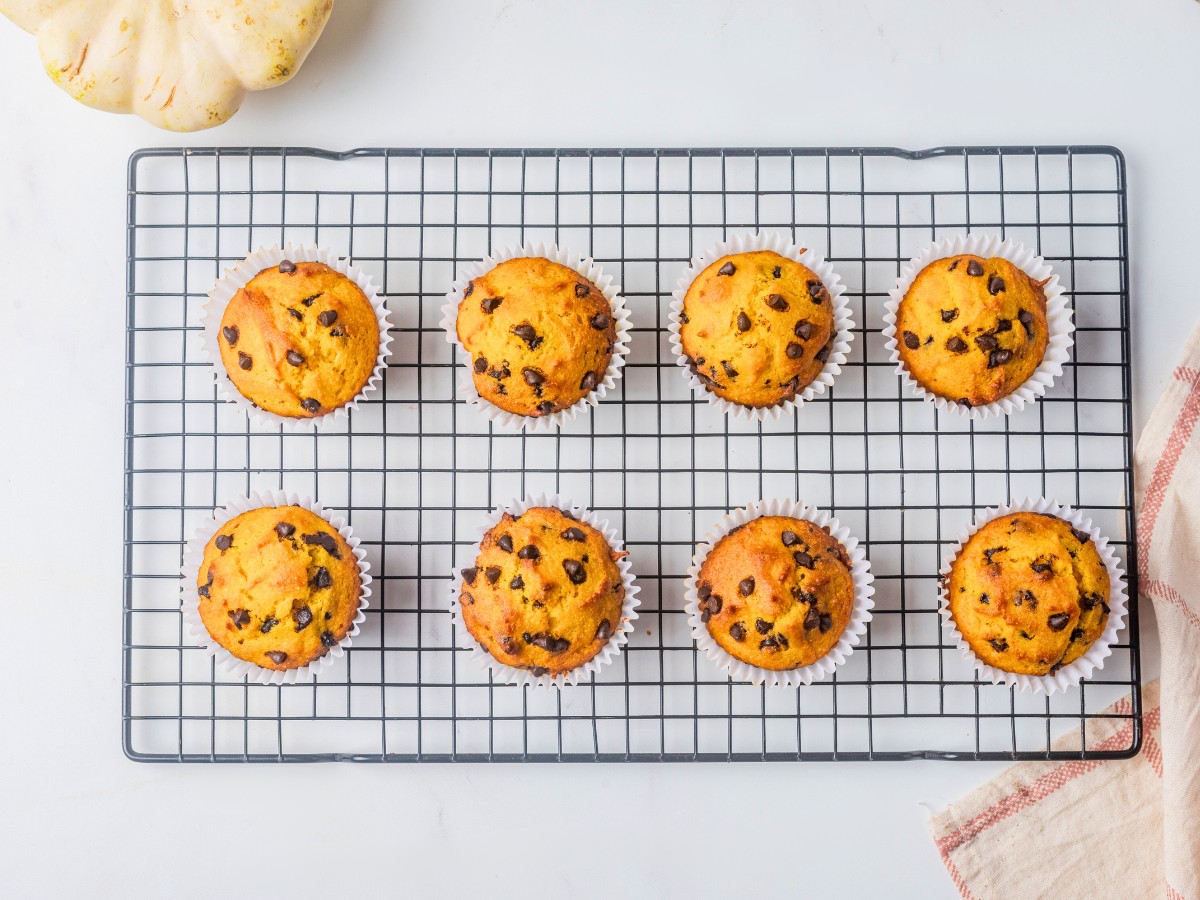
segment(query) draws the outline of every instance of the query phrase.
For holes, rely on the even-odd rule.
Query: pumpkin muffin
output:
[[[697,576],[698,602],[702,620],[717,644],[731,656],[762,669],[781,670],[800,668],[813,664],[831,651],[850,622],[855,593],[849,556],[842,544],[821,528],[806,520],[780,516],[760,516],[722,537],[707,554]]]
[[[263,409],[285,417],[302,418],[320,416],[350,402],[366,386],[377,362],[380,340],[377,314],[368,298],[353,280],[322,263],[284,261],[260,272],[232,296],[223,314],[218,342],[223,365],[239,393]]]
[[[470,357],[472,377],[479,395],[501,409],[524,416],[541,417],[565,409],[589,395],[603,381],[613,354],[617,333],[612,307],[600,288],[570,267],[539,257],[523,257],[506,260],[467,284],[457,311],[456,330],[459,342]]]
[[[833,346],[834,316],[830,294],[815,272],[800,263],[772,251],[764,250],[723,256],[706,267],[687,288],[680,313],[680,345],[688,366],[707,390],[731,402],[751,407],[770,407],[786,401],[805,389],[822,372]]]
[[[1017,674],[1046,675],[1078,659],[1105,630],[1109,612],[1109,574],[1089,535],[1054,516],[1020,511],[990,521],[973,534],[952,563],[947,582],[949,609],[955,625],[976,656],[990,666]]]
[[[348,634],[357,615],[362,590],[357,558],[344,538],[324,519],[303,507],[287,506],[252,509],[224,523],[207,543],[197,578],[200,618],[211,637],[235,657],[268,669],[285,670],[304,666],[325,655]]]
[[[591,661],[621,626],[625,587],[617,561],[628,554],[613,550],[599,531],[556,507],[534,507],[515,517],[508,513],[484,536],[474,565],[461,571],[460,605],[466,629],[498,662],[530,671],[535,676],[560,675]]]
[[[1009,395],[1027,380],[1041,364],[1048,345],[1047,302],[1043,289],[1046,281],[1038,282],[1006,259],[960,255],[933,261],[919,273],[897,307],[895,333],[898,352],[905,368],[922,387],[936,395],[968,407],[991,404]]]

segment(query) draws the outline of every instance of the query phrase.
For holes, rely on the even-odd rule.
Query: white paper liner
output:
[[[973,524],[962,531],[957,544],[948,555],[941,571],[941,600],[939,608],[943,628],[952,636],[964,659],[970,661],[978,672],[994,684],[1004,684],[1051,695],[1076,685],[1095,670],[1101,667],[1104,659],[1111,654],[1111,646],[1123,626],[1127,604],[1127,593],[1123,570],[1108,541],[1085,515],[1078,511],[1055,503],[1044,498],[1026,498],[1011,504],[983,510],[975,519]],[[1079,659],[1051,674],[1040,676],[1011,673],[986,664],[976,656],[955,625],[949,607],[949,575],[952,564],[972,535],[989,522],[1016,512],[1028,512],[1046,514],[1065,520],[1074,528],[1088,533],[1108,572],[1110,583],[1108,602],[1110,610],[1105,630]]]
[[[365,552],[343,518],[332,516],[313,500],[291,492],[253,492],[247,497],[236,498],[223,507],[215,508],[212,517],[205,520],[195,531],[185,546],[180,573],[181,610],[186,631],[217,663],[224,672],[262,684],[291,684],[307,680],[333,665],[335,659],[342,657],[360,630],[372,591],[370,574]],[[345,637],[326,654],[304,666],[285,670],[272,670],[235,657],[212,638],[200,617],[196,582],[207,543],[225,522],[248,511],[259,508],[297,506],[308,510],[325,519],[348,543],[357,561],[361,584],[358,611]]]
[[[637,619],[638,591],[628,556],[616,560],[625,590],[620,622],[613,632],[607,644],[591,659],[579,667],[558,675],[535,676],[528,670],[507,665],[493,657],[472,635],[464,622],[460,601],[461,574],[458,568],[452,569],[450,585],[450,608],[462,648],[468,651],[480,666],[491,671],[496,680],[503,683],[558,688],[575,685],[586,676],[596,673],[619,655],[634,627],[633,622]],[[479,554],[481,542],[486,532],[498,524],[505,513],[517,516],[534,507],[554,507],[570,513],[602,534],[612,550],[620,552],[623,546],[614,528],[592,511],[557,495],[540,494],[520,500],[512,500],[493,512],[479,529],[480,538],[473,548],[469,565],[473,565]]]
[[[849,307],[844,297],[845,287],[829,262],[812,250],[794,245],[780,233],[759,233],[738,235],[718,244],[692,260],[679,279],[673,294],[668,321],[669,338],[676,361],[693,391],[724,413],[749,421],[777,420],[787,411],[823,392],[832,384],[846,362],[853,337],[853,323]],[[708,390],[690,369],[682,348],[680,315],[687,291],[692,283],[707,266],[724,256],[755,251],[771,251],[802,264],[814,272],[828,291],[833,315],[833,345],[825,365],[812,382],[796,395],[769,407],[751,407],[729,401]]]
[[[938,409],[971,418],[985,419],[990,416],[1008,415],[1023,408],[1045,394],[1068,360],[1074,332],[1073,314],[1058,278],[1044,259],[1019,242],[993,235],[971,233],[944,239],[925,248],[903,268],[885,306],[883,334],[886,338],[885,347],[901,378],[914,393],[935,404]],[[919,273],[936,260],[965,254],[975,255],[984,259],[999,257],[1011,262],[1036,281],[1048,280],[1043,287],[1046,300],[1048,343],[1042,362],[1026,381],[1010,394],[990,404],[968,407],[928,391],[913,378],[901,360],[896,339],[896,312],[899,304]]]
[[[468,405],[475,406],[494,423],[510,430],[527,430],[534,433],[545,432],[572,421],[585,409],[596,406],[617,383],[629,352],[630,316],[619,287],[590,257],[586,258],[552,243],[528,242],[519,246],[508,246],[479,261],[469,263],[453,283],[442,309],[443,317],[440,323],[448,342],[457,346],[465,361],[459,372],[460,392]],[[591,392],[571,406],[549,415],[529,416],[513,413],[496,406],[477,392],[471,373],[469,355],[457,338],[457,313],[468,283],[506,261],[515,258],[543,258],[571,268],[596,286],[608,301],[613,315],[616,337],[610,361],[603,378]]]
[[[319,430],[344,417],[382,381],[392,341],[389,318],[384,299],[365,271],[314,244],[288,244],[282,247],[275,245],[258,249],[232,268],[226,269],[211,289],[200,315],[202,350],[204,356],[213,367],[219,398],[235,405],[254,421],[269,427],[301,432]],[[222,317],[228,304],[237,291],[263,270],[276,266],[283,260],[323,263],[354,281],[367,297],[377,316],[380,340],[376,364],[371,375],[359,393],[347,403],[319,416],[307,417],[283,416],[260,408],[240,392],[228,376],[222,360],[218,343]]]
[[[827,512],[791,500],[773,499],[757,501],[726,514],[713,526],[697,549],[687,573],[684,608],[698,648],[734,681],[746,681],[759,685],[791,687],[810,684],[830,674],[852,654],[872,617],[874,587],[869,562],[861,545],[839,521]],[[736,528],[762,516],[784,516],[808,521],[822,528],[828,527],[830,535],[841,543],[851,560],[851,574],[855,594],[850,620],[835,646],[823,657],[806,667],[787,670],[774,670],[757,667],[732,656],[715,641],[702,619],[698,595],[698,578],[703,561],[716,543]]]

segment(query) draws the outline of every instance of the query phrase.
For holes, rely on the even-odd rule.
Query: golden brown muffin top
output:
[[[932,393],[965,406],[987,405],[1012,393],[1030,377],[1041,363],[1049,343],[1044,282],[1037,282],[1007,259],[960,255],[934,261],[920,271],[896,309],[896,338],[898,351],[905,368],[920,385]]]
[[[353,280],[320,262],[285,262],[263,270],[235,293],[223,313],[218,343],[225,370],[239,392],[263,409],[282,416],[305,418],[321,415],[348,403],[366,386],[377,362],[380,340],[378,317],[368,298]]]
[[[212,638],[234,656],[268,669],[281,670],[301,667],[322,656],[346,636],[358,612],[362,584],[357,559],[345,539],[325,519],[302,507],[287,506],[252,509],[224,523],[207,543],[197,578],[200,617]]]
[[[782,670],[806,667],[825,656],[837,643],[851,619],[855,594],[850,559],[843,545],[823,529],[806,520],[780,516],[764,516],[753,520],[722,537],[705,557],[698,575],[698,599],[702,619],[717,645],[735,658],[764,669]]]
[[[456,328],[459,341],[470,357],[472,377],[478,394],[499,408],[521,415],[539,417],[567,408],[590,394],[604,379],[616,342],[615,321],[610,303],[601,290],[573,269],[538,256],[509,259],[468,283],[458,309]]]
[[[1054,516],[1019,511],[986,523],[970,538],[953,561],[948,580],[949,607],[954,623],[975,654],[984,662],[999,669],[1020,674],[1045,675],[1078,659],[1105,630],[1109,612],[1109,575],[1089,534]]]
[[[621,626],[625,590],[617,560],[628,554],[612,550],[600,531],[554,507],[533,507],[516,517],[507,513],[484,536],[474,565],[462,571],[460,602],[464,623],[471,635],[496,659],[510,666],[530,670],[534,676],[566,673],[592,660]]]
[[[771,251],[756,251],[723,256],[706,267],[693,281],[685,294],[680,315],[680,343],[691,370],[709,391],[732,402],[751,407],[772,407],[802,392],[822,372],[832,348],[834,318],[829,292],[814,272],[802,264]]]

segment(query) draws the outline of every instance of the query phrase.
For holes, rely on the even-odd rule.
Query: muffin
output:
[[[817,274],[803,264],[768,249],[723,256],[711,263],[694,279],[684,295],[679,316],[681,350],[688,365],[707,390],[731,402],[750,407],[772,407],[795,396],[815,380],[829,359],[835,333],[833,305],[829,292]]]
[[[1051,673],[1079,658],[1104,632],[1108,620],[1110,580],[1107,570],[1089,534],[1054,516],[1030,512],[1016,512],[988,521],[971,536],[951,564],[946,586],[950,613],[957,629],[978,658],[992,667],[1017,674],[1042,675]]]
[[[835,647],[851,619],[855,595],[849,555],[841,543],[811,521],[784,516],[760,516],[724,535],[706,555],[697,575],[697,600],[703,623],[720,648],[737,659],[762,669],[782,670],[806,667],[821,659]]]
[[[542,417],[566,409],[589,395],[604,380],[618,337],[613,309],[600,288],[572,268],[542,257],[520,257],[506,260],[466,284],[454,324],[459,342],[470,358],[472,378],[480,396],[501,409],[523,416]]]
[[[461,571],[460,604],[464,625],[475,640],[502,664],[531,671],[534,676],[557,675],[571,671],[592,659],[621,627],[625,587],[617,561],[628,554],[613,550],[599,531],[556,507],[531,507],[517,517],[507,513],[484,536],[474,565]]]
[[[293,418],[309,418],[323,415],[352,401],[368,383],[377,362],[381,337],[376,311],[362,289],[351,279],[323,263],[285,260],[261,271],[233,295],[223,313],[217,340],[223,365],[236,389],[251,402],[270,413]]]
[[[987,405],[1006,397],[1027,381],[1043,361],[1049,342],[1045,281],[1036,281],[1009,260],[998,257],[986,259],[966,253],[936,260],[920,271],[897,306],[895,332],[898,353],[906,370],[926,391],[967,407]]]
[[[211,637],[235,657],[267,669],[284,670],[302,667],[327,654],[351,629],[360,605],[361,581],[357,558],[349,545],[333,526],[315,513],[297,506],[255,508],[225,522],[206,544],[197,576],[200,619]]]

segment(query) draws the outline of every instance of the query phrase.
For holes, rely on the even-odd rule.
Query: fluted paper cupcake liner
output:
[[[313,500],[289,491],[258,492],[232,500],[226,506],[215,508],[212,516],[199,525],[186,545],[182,557],[180,590],[181,596],[181,610],[186,631],[209,655],[215,658],[218,666],[228,674],[262,684],[290,684],[308,680],[333,665],[335,659],[341,658],[360,630],[372,591],[370,574],[365,552],[343,518],[332,516]],[[326,654],[304,666],[285,670],[272,670],[238,658],[213,639],[201,620],[196,582],[207,543],[223,524],[254,508],[296,506],[310,511],[326,520],[347,542],[357,561],[360,578],[360,599],[357,613],[345,637]]]
[[[590,660],[569,672],[553,675],[534,676],[531,671],[511,666],[496,659],[472,636],[463,619],[460,597],[461,576],[458,568],[452,569],[450,584],[450,608],[462,648],[468,651],[480,666],[491,671],[495,679],[504,683],[559,688],[576,685],[586,676],[597,673],[620,654],[634,628],[633,622],[637,619],[638,591],[628,556],[616,560],[625,590],[620,621],[606,645]],[[480,552],[480,545],[487,532],[499,523],[505,512],[517,517],[533,507],[554,507],[569,513],[601,533],[613,551],[619,552],[624,548],[615,529],[594,512],[557,495],[540,494],[520,500],[512,500],[490,514],[479,530],[479,539],[473,548],[468,566],[473,565]]]
[[[883,335],[889,358],[906,385],[916,394],[935,404],[938,409],[971,418],[985,419],[990,416],[1007,415],[1020,410],[1045,394],[1068,361],[1073,340],[1074,326],[1071,309],[1057,275],[1043,259],[1021,243],[995,235],[967,234],[945,239],[926,247],[903,268],[885,306]],[[1011,262],[1036,281],[1046,281],[1044,287],[1048,328],[1048,344],[1042,361],[1028,379],[1010,394],[990,404],[968,407],[924,389],[908,371],[900,357],[896,336],[896,316],[897,308],[918,274],[930,264],[939,260],[965,254],[986,258],[999,257]]]
[[[1076,685],[1102,666],[1123,626],[1127,605],[1127,592],[1123,569],[1108,541],[1085,515],[1078,511],[1043,498],[1026,498],[1007,505],[985,509],[975,518],[974,523],[960,533],[958,543],[947,556],[941,571],[941,600],[939,608],[943,628],[954,640],[964,659],[971,662],[976,671],[993,683],[1051,695]],[[1008,672],[984,663],[974,652],[956,627],[949,606],[949,574],[953,563],[969,539],[988,522],[1018,512],[1033,512],[1057,517],[1069,523],[1074,528],[1088,533],[1108,572],[1110,583],[1108,602],[1110,611],[1104,632],[1081,657],[1052,674],[1036,676]]]
[[[381,384],[392,341],[389,318],[384,299],[367,274],[361,269],[312,243],[290,244],[281,247],[277,245],[260,248],[233,267],[225,270],[210,291],[201,313],[201,338],[203,355],[213,367],[218,396],[246,413],[252,421],[269,427],[301,432],[319,430],[344,417]],[[376,313],[379,329],[379,348],[373,372],[358,394],[347,403],[319,416],[309,417],[284,416],[262,409],[241,393],[228,376],[222,360],[218,343],[222,318],[227,306],[237,291],[263,270],[276,266],[283,260],[323,263],[352,280],[362,290]]]
[[[459,371],[460,392],[467,404],[477,408],[494,423],[510,430],[525,430],[536,433],[545,432],[574,420],[583,411],[598,404],[617,383],[629,352],[630,316],[619,287],[593,260],[551,243],[527,242],[519,246],[508,246],[479,261],[469,263],[453,283],[442,309],[443,317],[440,323],[448,342],[458,347],[465,360]],[[603,293],[611,308],[616,334],[613,352],[604,376],[593,390],[570,407],[542,416],[526,416],[502,409],[477,393],[470,369],[470,358],[457,336],[457,314],[467,286],[472,280],[486,273],[501,263],[514,258],[542,258],[569,267],[591,282]]]
[[[808,684],[828,676],[852,654],[872,617],[874,587],[869,562],[861,545],[837,519],[828,513],[792,500],[773,499],[757,501],[726,514],[713,526],[697,549],[687,573],[684,608],[698,648],[734,681],[789,687]],[[834,647],[823,657],[806,667],[787,670],[775,670],[758,667],[732,656],[715,641],[702,619],[698,595],[698,577],[706,556],[720,540],[734,530],[753,520],[765,516],[782,516],[805,520],[828,530],[831,536],[842,544],[851,560],[850,572],[854,586],[854,598],[850,620]]]
[[[739,235],[717,244],[703,254],[693,258],[679,279],[673,293],[668,324],[669,338],[676,361],[693,391],[722,412],[747,421],[777,420],[786,412],[799,406],[830,387],[846,362],[852,341],[854,324],[844,295],[845,287],[831,265],[815,251],[794,245],[780,233],[759,233]],[[833,317],[833,346],[824,366],[813,381],[797,394],[769,407],[752,407],[732,402],[708,390],[691,369],[682,348],[680,315],[687,291],[692,283],[708,265],[724,256],[755,251],[771,251],[806,266],[816,274],[829,293]]]

